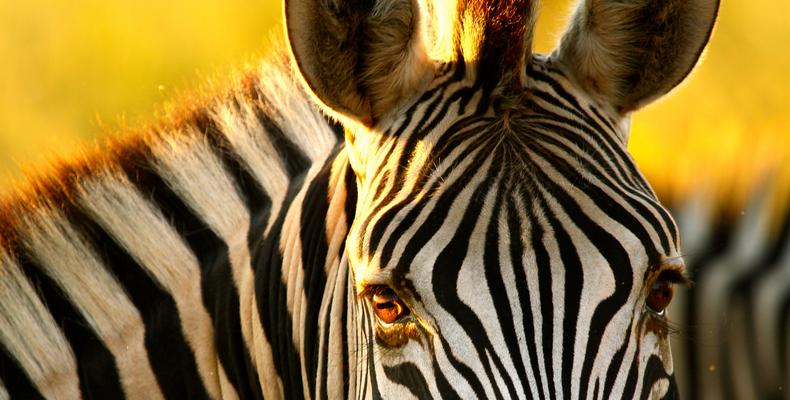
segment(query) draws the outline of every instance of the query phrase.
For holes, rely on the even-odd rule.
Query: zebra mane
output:
[[[278,153],[284,142],[301,152],[312,162],[336,144],[338,136],[319,109],[314,105],[297,80],[283,44],[274,38],[271,42],[272,51],[255,65],[247,65],[235,71],[228,83],[219,84],[208,82],[209,90],[188,95],[164,109],[163,115],[139,127],[123,129],[97,146],[85,148],[75,156],[53,162],[50,167],[33,173],[0,196],[0,248],[10,252],[12,257],[23,244],[30,221],[40,217],[39,212],[50,210],[61,211],[81,208],[76,198],[88,182],[126,174],[159,162],[164,158],[189,159],[190,154],[204,150],[206,145],[225,156],[236,158],[262,174],[255,177],[260,185],[268,189],[283,185],[272,181],[260,167],[277,166],[287,169],[286,160],[278,159]]]

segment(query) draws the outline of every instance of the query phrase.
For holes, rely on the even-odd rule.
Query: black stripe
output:
[[[606,255],[613,273],[617,286],[613,294],[598,304],[592,316],[588,343],[584,354],[587,355],[582,368],[582,379],[587,380],[594,360],[592,356],[603,338],[605,326],[626,302],[633,284],[632,269],[629,255],[616,238],[589,218],[571,196],[557,184],[553,183],[543,172],[536,168],[534,172],[553,195],[563,209],[601,254]],[[650,237],[643,226],[631,215],[618,204],[599,189],[589,186],[577,190],[583,190],[602,211],[628,229],[639,239],[647,254],[649,265],[658,265],[658,253],[651,243]],[[574,186],[583,181],[569,166],[563,166],[562,160],[548,156],[550,162],[564,174],[567,182]],[[545,153],[536,149],[537,153]]]
[[[416,114],[416,110],[425,102],[429,100],[435,93],[437,96],[432,102],[428,104],[421,118],[411,133],[405,145],[400,146],[396,143],[388,150],[387,159],[391,159],[396,148],[401,149],[398,163],[396,165],[396,170],[391,173],[384,171],[394,179],[398,179],[399,173],[404,172],[408,164],[408,158],[412,156],[409,150],[414,148],[415,144],[419,141],[420,131],[421,127],[427,123],[435,108],[439,106],[444,96],[445,87],[438,87],[433,90],[425,93],[410,109],[406,111],[404,120],[392,135],[394,137],[399,137],[404,134],[406,128],[410,125],[413,118]],[[371,220],[375,215],[379,213],[380,209],[391,202],[401,188],[397,183],[388,194],[371,210],[369,210],[368,216],[362,226],[362,230],[366,231]],[[387,140],[389,135],[382,135],[381,141]],[[382,187],[378,189],[383,189],[387,182],[382,180]],[[383,195],[380,193],[376,193],[376,199]],[[371,245],[371,250],[376,246]],[[357,251],[362,252],[361,248]]]
[[[229,381],[241,398],[255,398],[258,381],[250,382],[249,377],[253,375],[248,369],[252,365],[241,334],[239,296],[233,280],[227,245],[205,222],[198,217],[155,171],[151,161],[139,160],[137,165],[128,162],[124,166],[125,172],[141,193],[147,194],[150,200],[155,204],[184,240],[199,262],[201,273],[201,285],[203,304],[211,317],[213,322],[215,344],[219,359]]]
[[[412,131],[403,147],[404,151],[402,152],[397,165],[404,168],[408,165],[408,159],[411,155],[408,150],[416,148],[417,143],[433,132],[441,121],[446,118],[449,113],[449,108],[457,102],[473,96],[474,91],[468,88],[462,88],[448,95],[444,95],[444,87],[442,91],[435,101],[429,104],[426,108],[422,117]],[[408,125],[403,125],[400,129],[405,129]],[[441,104],[441,107],[437,109]]]
[[[696,290],[686,290],[685,317],[683,322],[685,347],[689,351],[685,351],[686,371],[688,371],[687,384],[688,393],[683,393],[693,399],[701,398],[702,386],[699,372],[707,370],[707,366],[700,365],[701,361],[697,351],[693,351],[699,346],[712,345],[708,343],[699,343],[697,330],[704,328],[698,325],[699,312],[698,307],[699,302],[698,298],[700,293]],[[692,282],[703,282],[707,277],[712,261],[722,256],[732,244],[734,228],[731,219],[721,209],[719,214],[710,217],[714,224],[711,230],[710,240],[705,244],[701,253],[692,255],[695,259],[687,264],[687,274]]]
[[[343,142],[345,135],[344,127],[340,123],[329,117],[325,115],[321,114],[324,122],[329,126],[338,142]]]
[[[390,237],[394,239],[387,241],[381,251],[381,265],[389,265],[392,263],[393,253],[397,243],[397,239],[403,236],[407,230],[413,227],[418,217],[424,208],[426,204],[414,204],[412,209],[405,215],[395,228]],[[377,251],[380,240],[385,230],[392,222],[396,216],[402,212],[403,208],[412,204],[418,193],[415,191],[402,201],[390,207],[378,220],[371,233],[370,246],[372,251]],[[473,157],[479,154],[479,149],[471,149],[470,147],[469,152],[458,157],[447,170],[454,171],[465,157]],[[439,187],[444,182],[438,178],[433,185],[426,191],[429,193],[435,193]]]
[[[424,223],[420,226],[412,239],[407,243],[406,248],[399,259],[393,272],[397,276],[406,276],[413,260],[418,251],[428,242],[447,217],[451,206],[454,201],[467,184],[466,180],[457,180],[450,184],[438,198],[432,211]],[[444,339],[440,337],[443,348],[448,358],[453,365],[469,383],[478,398],[485,397],[485,390],[483,385],[471,370],[466,366],[454,359],[448,345]],[[464,174],[468,177],[484,160],[485,155],[477,157]],[[433,280],[434,292],[437,292],[437,288],[445,292],[441,287],[441,277],[436,276],[440,268],[433,268],[434,274]],[[445,265],[440,261],[442,257],[452,259],[453,255],[446,250],[437,257],[436,265]],[[416,207],[412,212],[419,214],[418,208],[425,206],[421,205]],[[471,319],[476,318],[472,312],[467,317]],[[454,240],[462,240],[459,235],[455,235]],[[413,288],[409,288],[412,294],[418,292]],[[477,340],[478,345],[483,346],[483,341]],[[481,326],[478,320],[475,327]],[[454,284],[445,288],[449,290]],[[446,308],[448,304],[441,304],[441,305]],[[447,297],[452,295],[446,292]],[[437,299],[441,296],[438,292]]]
[[[669,387],[666,394],[661,400],[675,400],[680,398],[679,390],[678,388],[677,381],[675,378],[674,374],[669,376]]]
[[[461,398],[449,382],[440,367],[435,352],[431,352],[433,371],[434,376],[433,377],[438,391],[441,395],[443,399],[447,399],[460,400]],[[449,354],[449,350],[444,340],[442,340],[443,350]],[[466,373],[462,371],[462,375],[465,374],[469,375],[473,373],[466,366],[461,364],[466,369]]]
[[[347,285],[351,285],[347,267],[337,271],[334,277],[333,290],[338,290],[338,286],[343,286],[343,292],[342,301],[338,304],[327,305],[327,312],[324,319],[324,330],[322,336],[322,341],[324,350],[320,355],[322,368],[319,379],[323,382],[322,391],[315,396],[320,399],[328,400],[328,390],[329,352],[332,312],[336,309],[342,313],[341,320],[341,333],[342,349],[347,349],[346,328],[347,307],[346,303]],[[355,175],[347,163],[338,173],[342,175],[333,178],[338,186],[337,191],[341,185],[345,188],[345,200],[344,207],[346,227],[350,227],[353,221],[356,204],[356,184]],[[348,353],[343,350],[341,358],[345,379],[343,379],[344,384],[343,397],[348,398]],[[345,241],[343,241],[337,255],[339,258],[345,251]],[[328,159],[328,165],[334,164],[336,156]],[[337,150],[339,155],[342,145]]]
[[[656,200],[628,186],[619,185],[610,179],[605,172],[598,170],[593,164],[581,157],[576,156],[573,151],[561,142],[552,137],[541,132],[533,132],[533,135],[541,141],[557,147],[562,151],[570,155],[582,166],[582,170],[587,171],[600,180],[603,185],[622,197],[624,201],[629,199],[629,194],[642,199],[649,204],[646,205],[639,201],[632,201],[628,202],[647,223],[655,228],[659,240],[666,254],[670,251],[669,242],[666,236],[662,234],[663,230],[660,222],[648,207],[652,208],[658,215],[663,217],[664,222],[673,238],[677,233],[668,213],[663,207],[659,206]],[[547,147],[540,155],[553,155],[547,157],[558,170],[574,170],[574,179],[580,179],[574,182],[584,183],[586,187],[594,187],[593,183],[583,177],[574,166],[563,160],[562,166],[553,162],[563,159],[553,154]]]
[[[114,357],[98,336],[90,327],[86,320],[73,304],[64,296],[63,292],[52,279],[45,274],[40,266],[30,259],[20,257],[20,266],[34,287],[38,289],[41,298],[57,322],[73,351],[76,361],[80,387],[83,398],[110,399],[120,399],[124,397]]]
[[[208,399],[209,397],[198,371],[195,358],[183,335],[181,321],[175,301],[160,285],[152,279],[134,259],[129,255],[115,239],[83,212],[73,209],[69,214],[69,218],[74,226],[89,236],[92,242],[98,246],[97,252],[102,258],[103,263],[119,282],[141,315],[145,328],[144,340],[149,361],[162,392],[166,398]]]
[[[259,246],[271,215],[272,207],[272,200],[260,183],[253,175],[250,166],[244,163],[224,134],[220,131],[212,119],[204,118],[199,125],[201,131],[205,133],[211,145],[218,153],[225,168],[233,177],[242,199],[249,213],[250,221],[247,233],[247,241],[250,257]],[[259,379],[257,368],[252,362],[248,355],[245,359],[248,380],[254,398],[263,398],[262,389],[258,383]],[[249,267],[254,271],[253,258]]]
[[[606,159],[598,152],[583,151],[585,149],[598,147],[590,140],[601,137],[609,138],[607,134],[603,133],[592,138],[578,133],[587,131],[583,126],[579,126],[577,121],[561,117],[556,115],[552,115],[551,120],[545,120],[532,122],[537,126],[541,126],[553,133],[559,133],[561,137],[575,144],[577,148],[592,157],[605,171],[609,169],[607,161],[611,161],[614,165],[622,179],[631,183],[626,189],[630,193],[650,201],[652,197],[652,190],[644,180],[631,159],[623,148],[612,143],[608,146],[602,146]],[[657,208],[657,214],[661,217],[674,240],[678,238],[678,232],[669,214],[663,208]],[[536,96],[548,102],[553,102],[554,98],[544,92],[536,92]],[[545,141],[552,139],[557,145],[567,149],[567,146],[562,145],[554,138],[549,135],[541,134]],[[554,114],[550,111],[546,110],[537,103],[533,103],[532,107],[543,110],[547,114]],[[574,128],[570,130],[561,125],[557,125],[557,121]],[[666,239],[662,237],[662,243],[666,249]],[[593,171],[592,167],[586,169]]]
[[[598,120],[604,124],[609,132],[614,133],[618,133],[618,129],[615,127],[616,123],[611,117],[604,117],[604,116],[598,107],[594,105],[590,105],[588,111],[591,111],[594,116],[598,118]]]
[[[415,364],[409,362],[405,362],[392,366],[383,366],[386,377],[391,381],[407,388],[416,398],[423,399],[433,399],[426,379]]]
[[[365,223],[362,227],[362,231],[367,231],[373,217],[378,214],[383,207],[387,206],[388,210],[382,214],[377,222],[370,231],[369,242],[370,251],[374,253],[377,251],[386,229],[394,218],[405,207],[411,204],[419,194],[420,190],[431,175],[431,170],[435,165],[427,161],[418,175],[418,179],[413,190],[401,200],[393,204],[392,201],[403,187],[396,183],[387,197],[379,201],[375,207],[369,213]],[[478,121],[478,119],[467,118],[457,122],[436,142],[435,147],[444,151],[434,152],[431,157],[436,160],[440,160],[453,149],[449,143],[463,144],[455,141],[456,136],[454,133]],[[403,221],[398,225],[391,237],[401,237],[413,224],[419,213],[412,211],[406,215]],[[395,241],[387,242],[382,251],[382,265],[387,265],[392,256]],[[447,170],[452,172],[463,159],[474,153],[474,147],[468,146],[469,151],[455,159]],[[433,193],[443,182],[438,179],[426,192]],[[392,179],[400,179],[396,174]]]
[[[382,400],[383,398],[379,388],[376,370],[375,359],[376,359],[374,346],[376,346],[375,342],[372,338],[374,335],[372,327],[373,325],[370,314],[366,313],[364,314],[366,321],[366,332],[371,339],[367,340],[367,372],[370,376],[371,390],[371,398],[374,400]],[[365,398],[364,394],[359,398]]]
[[[286,134],[267,112],[271,112],[255,106],[255,115],[261,124],[271,143],[277,153],[289,176],[294,177],[309,168],[311,161],[304,151],[288,138]]]
[[[457,288],[458,275],[471,241],[469,233],[473,231],[482,210],[484,199],[496,179],[496,171],[490,171],[481,184],[475,189],[466,210],[454,235],[444,249],[437,255],[433,266],[431,283],[435,298],[439,305],[450,314],[466,332],[474,346],[489,382],[496,382],[486,353],[490,354],[496,368],[504,369],[497,357],[481,321],[471,308],[458,297]],[[456,180],[438,199],[429,217],[412,239],[398,264],[398,270],[407,269],[417,252],[408,247],[426,243],[430,240],[446,218],[452,204],[468,184],[468,180]],[[473,162],[461,176],[473,176],[488,154],[485,154]],[[465,376],[479,397],[485,394],[477,377],[472,380]],[[504,398],[497,385],[491,385],[496,398]],[[516,397],[514,388],[510,382],[505,382],[511,397]]]
[[[490,219],[487,228],[483,258],[483,264],[486,282],[488,283],[488,292],[491,296],[504,339],[510,359],[519,380],[524,384],[528,383],[527,375],[517,337],[511,303],[502,276],[499,247],[501,239],[499,232],[500,218],[507,189],[506,185],[499,183],[493,207],[493,214]],[[500,377],[509,386],[517,386],[513,383],[509,370],[500,370]],[[522,281],[525,286],[527,281]],[[493,358],[497,353],[492,353]],[[519,236],[511,240],[517,240]],[[513,261],[510,265],[516,265]],[[515,396],[515,390],[511,395]]]
[[[331,176],[333,162],[340,148],[336,148],[332,155],[328,158],[323,167],[308,185],[301,206],[301,214],[299,238],[301,245],[301,257],[304,277],[303,286],[305,298],[307,303],[303,321],[303,334],[302,341],[309,392],[315,394],[316,374],[318,367],[319,333],[318,320],[327,280],[325,270],[328,252],[326,221],[329,203],[329,183]]]
[[[779,360],[779,369],[778,373],[780,377],[787,377],[790,367],[787,352],[790,340],[790,330],[788,329],[788,325],[790,317],[790,291],[785,291],[780,304],[778,316],[779,321],[778,326],[778,331],[773,339],[776,341],[777,351],[777,356]],[[788,390],[785,386],[783,389]]]
[[[352,320],[357,321],[354,325],[356,329],[353,330],[354,336],[354,343],[356,347],[350,350],[355,359],[356,372],[353,378],[355,381],[355,394],[357,399],[365,398],[367,387],[363,383],[366,378],[365,371],[362,367],[364,362],[369,361],[362,359],[361,355],[366,353],[362,351],[364,346],[372,339],[368,340],[368,334],[371,330],[371,324],[365,312],[365,305],[361,299],[357,298],[353,303],[353,309]]]
[[[290,181],[286,197],[267,237],[261,241],[259,246],[253,249],[252,258],[255,264],[255,291],[260,321],[267,340],[271,347],[276,370],[282,382],[284,399],[305,398],[301,377],[301,362],[294,344],[293,335],[293,319],[287,308],[287,293],[282,274],[283,260],[280,250],[280,244],[285,217],[291,203],[303,184],[304,176],[298,176]]]
[[[609,126],[610,130],[608,131],[595,120],[582,112],[584,110],[574,96],[566,91],[554,78],[539,71],[534,71],[530,77],[548,84],[558,97],[552,96],[548,94],[545,96],[541,96],[544,100],[573,114],[580,120],[585,122],[595,131],[600,132],[600,137],[603,138],[605,143],[609,149],[615,149],[622,146],[613,135],[616,131],[613,126]],[[568,107],[557,102],[555,100],[560,98],[564,100],[572,107]],[[632,173],[627,176],[632,176],[637,175]]]
[[[659,265],[660,261],[659,251],[654,246],[646,227],[630,212],[623,207],[617,200],[612,198],[602,189],[594,185],[586,184],[587,180],[581,175],[575,167],[562,158],[557,156],[537,143],[529,143],[528,147],[533,153],[538,155],[551,165],[562,177],[562,181],[582,192],[602,211],[609,217],[625,227],[637,237],[647,253],[649,266]],[[569,215],[582,217],[589,221],[589,218],[569,193],[562,189],[563,185],[554,182],[544,171],[537,167],[532,170],[543,186],[555,188],[550,190],[553,195],[561,194],[567,201],[561,202],[573,210]],[[590,230],[582,229],[587,235],[595,237],[591,232],[602,229],[593,223]],[[661,227],[653,225],[654,231],[661,232]],[[618,242],[616,246],[618,250],[622,248]],[[591,242],[598,245],[597,238]],[[612,237],[612,243],[617,243],[616,239]],[[600,254],[609,255],[604,251]],[[666,238],[659,234],[659,238]],[[627,254],[624,261],[628,259]],[[606,232],[607,237],[611,236]],[[600,250],[610,250],[605,248]],[[630,269],[626,275],[630,274]],[[665,239],[662,244],[666,243]]]
[[[594,397],[592,398],[596,399],[596,400],[601,398],[600,395],[600,384],[601,380],[597,378],[596,377],[593,393]]]
[[[547,238],[547,233],[539,219],[533,218],[530,224],[532,229],[531,236],[531,245],[534,250],[539,282],[538,286],[542,321],[542,344],[544,360],[544,368],[546,372],[548,389],[547,398],[552,399],[557,398],[554,376],[553,356],[554,352],[553,346],[554,332],[554,314],[552,286],[553,278],[551,268],[551,257],[543,241]],[[535,207],[540,210],[534,215],[545,215],[547,211],[545,201],[537,188],[532,188],[531,193],[519,192],[524,199],[535,198]]]
[[[645,367],[645,375],[643,378],[643,384],[641,393],[639,397],[641,399],[646,400],[650,399],[650,391],[656,383],[662,379],[669,379],[669,384],[668,391],[665,398],[673,398],[676,390],[676,386],[674,383],[674,377],[667,375],[664,369],[663,361],[655,354],[650,356]],[[632,371],[637,368],[639,364],[635,363],[632,367]]]
[[[32,399],[30,400],[45,399],[39,391],[20,366],[10,354],[3,344],[0,342],[0,386],[4,386],[11,399]]]
[[[612,391],[618,374],[623,366],[622,364],[624,359],[625,353],[628,347],[629,340],[631,336],[632,325],[629,323],[625,337],[625,341],[612,358],[609,364],[607,371],[602,399],[607,399],[611,398],[611,391]]]
[[[508,201],[508,226],[510,238],[510,257],[513,263],[513,268],[522,314],[522,323],[525,334],[525,339],[530,359],[530,364],[538,391],[538,399],[553,398],[543,393],[543,386],[541,381],[538,357],[536,348],[538,344],[532,339],[536,338],[534,325],[535,319],[532,309],[525,267],[522,260],[526,250],[522,238],[521,218],[518,212],[515,199]],[[541,287],[551,288],[551,273],[548,260],[548,254],[542,243],[544,233],[541,224],[533,223],[531,227],[531,242],[535,257]],[[542,314],[543,321],[553,321],[553,309],[549,300],[541,298],[550,294],[546,291],[540,291]],[[544,334],[543,343],[545,349],[550,349],[552,336]],[[550,368],[547,368],[547,384],[553,389],[553,374]],[[550,366],[552,357],[549,351],[544,360],[546,366]],[[547,324],[543,322],[544,332],[551,331],[553,324]]]
[[[641,178],[634,178],[640,176],[638,171],[626,154],[622,146],[611,147],[601,143],[600,138],[608,135],[596,131],[594,127],[582,124],[585,122],[582,118],[576,119],[563,117],[541,105],[539,101],[534,101],[529,105],[537,111],[541,113],[542,119],[536,119],[533,123],[542,125],[551,130],[562,130],[569,132],[568,137],[583,136],[590,149],[599,149],[601,151],[587,152],[594,155],[596,154],[603,154],[604,158],[599,156],[598,160],[603,165],[612,164],[620,176],[624,179],[629,180],[632,185],[637,186],[636,179],[641,181]],[[564,106],[555,103],[556,99],[549,94],[544,92],[536,91],[534,97],[561,108]],[[573,129],[568,129],[563,126],[567,126]],[[570,109],[564,109],[570,112]]]
[[[630,188],[632,192],[646,199],[653,197],[653,192],[643,180],[632,160],[629,156],[625,148],[610,149],[603,147],[604,152],[588,150],[599,147],[595,138],[588,135],[580,135],[579,131],[584,128],[572,124],[571,120],[567,120],[556,116],[553,120],[537,119],[532,122],[532,126],[539,129],[533,129],[532,132],[541,133],[546,139],[553,139],[555,143],[561,144],[560,138],[575,145],[575,153],[584,154],[592,158],[598,166],[597,170],[608,171],[607,175],[615,175],[630,184],[622,186]],[[549,131],[550,135],[541,131],[541,129]],[[538,104],[534,108],[541,108]],[[611,165],[614,165],[614,172]],[[567,149],[567,145],[562,146]],[[618,158],[622,162],[617,162]]]
[[[583,279],[584,273],[581,260],[573,241],[570,235],[560,221],[555,212],[551,209],[545,196],[540,190],[535,190],[533,194],[537,199],[540,205],[547,223],[551,228],[558,250],[564,272],[563,299],[562,351],[561,376],[562,387],[567,390],[571,388],[571,377],[573,366],[578,316],[584,280]],[[567,198],[558,198],[554,187],[548,187],[547,189],[565,212],[574,217],[562,204]],[[551,286],[544,286],[541,281],[541,294],[546,290],[548,305],[553,304],[551,292]],[[584,393],[589,377],[585,375],[583,370],[579,389]],[[594,359],[594,353],[588,346],[588,352],[582,355]],[[538,181],[548,182],[548,178],[544,177]],[[546,264],[544,269],[550,269],[550,264]],[[536,220],[533,225],[537,225],[541,222]],[[554,366],[547,365],[547,371]],[[549,321],[548,325],[553,325],[553,321]],[[587,395],[581,396],[578,398],[586,398]],[[540,301],[544,303],[543,296]],[[583,227],[578,228],[583,231]]]
[[[622,397],[624,399],[631,399],[635,398],[637,381],[638,377],[638,372],[639,366],[638,357],[640,353],[639,351],[635,351],[632,359],[629,366],[625,384]]]
[[[624,147],[612,135],[617,131],[611,127],[610,133],[594,119],[587,115],[582,113],[583,109],[576,99],[551,77],[540,72],[535,72],[533,77],[537,78],[548,84],[555,91],[556,95],[538,90],[533,91],[534,98],[538,98],[575,116],[576,120],[564,118],[551,111],[543,109],[553,120],[562,121],[578,128],[579,133],[585,133],[590,131],[599,133],[595,136],[604,139],[602,148],[612,161],[619,166],[621,164],[626,164],[626,160],[620,157],[615,157],[612,150]],[[627,175],[623,171],[623,176],[633,179],[638,179],[647,189],[647,184],[641,180],[634,166]],[[570,107],[560,103],[558,99],[563,99],[570,104]],[[590,129],[586,129],[577,125],[583,121]],[[532,106],[538,106],[537,102],[533,102]]]
[[[356,177],[350,166],[347,166],[345,179],[346,195],[345,209],[346,215],[346,226],[350,228],[354,221],[355,214],[358,197]],[[348,309],[347,305],[350,301],[348,295],[349,289],[343,291],[343,299],[341,305],[343,310],[341,320],[343,330],[341,328],[343,345],[343,349],[348,349],[348,330],[344,327],[348,327]],[[342,364],[344,371],[344,386],[343,390],[344,398],[349,398],[349,388],[350,380],[348,376],[350,358],[348,352],[344,351],[342,357]],[[351,277],[351,272],[347,263],[345,266],[346,270],[345,273],[347,276],[345,281],[349,288],[353,288]],[[341,251],[345,253],[346,249],[344,240]]]
[[[328,400],[328,380],[330,344],[331,323],[332,309],[334,308],[334,304],[327,307],[327,311],[323,320],[324,328],[320,339],[323,351],[319,355],[321,358],[320,363],[323,367],[319,372],[320,376],[318,376],[319,382],[322,382],[321,389],[322,389],[315,397],[322,400]],[[345,283],[345,280],[341,280],[339,275],[346,276],[345,274],[339,274],[335,276],[335,280],[333,288],[331,289],[336,290],[338,285]]]

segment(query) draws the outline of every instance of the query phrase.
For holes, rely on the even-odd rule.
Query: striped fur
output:
[[[297,189],[291,182],[315,164],[321,166],[339,138],[326,121],[309,103],[288,72],[287,64],[274,58],[244,76],[237,90],[143,136],[125,139],[111,147],[111,154],[92,154],[84,162],[64,166],[54,178],[43,180],[4,204],[0,279],[3,323],[0,387],[16,399],[42,395],[48,398],[103,397],[177,397],[245,398],[262,395],[272,399],[288,393],[276,373],[272,344],[277,335],[262,326],[252,257],[286,210]],[[272,285],[302,291],[299,282],[280,279]],[[335,241],[333,252],[342,254]],[[344,218],[344,209],[334,218]]]
[[[392,336],[414,335],[416,339],[382,354],[383,368],[373,378],[382,393],[430,392],[434,398],[454,392],[461,397],[570,397],[636,397],[672,395],[667,337],[635,303],[645,293],[643,279],[654,276],[678,255],[676,230],[669,214],[659,205],[622,146],[617,129],[594,103],[568,93],[575,88],[557,71],[536,62],[527,73],[534,96],[518,110],[512,110],[506,122],[493,111],[490,98],[451,78],[464,75],[450,68],[442,86],[395,123],[405,133],[380,145],[385,153],[369,186],[361,186],[357,216],[348,241],[349,258],[358,288],[385,283],[406,293],[415,313],[426,315],[402,329],[377,327],[374,334],[386,345]],[[468,114],[449,114],[440,110],[454,109],[464,103]],[[649,371],[663,358],[664,375]],[[374,211],[360,220],[359,209]],[[597,306],[606,298],[612,305]],[[370,354],[362,353],[358,365]],[[565,291],[551,290],[559,284]]]
[[[695,283],[690,289],[680,291],[671,311],[680,333],[673,339],[680,390],[686,399],[786,399],[790,377],[787,326],[790,310],[788,292],[790,261],[790,211],[786,205],[786,182],[777,178],[766,182],[760,190],[755,191],[747,205],[737,208],[729,202],[700,193],[675,206],[679,225],[685,239],[685,248],[690,277]],[[778,209],[771,204],[782,204]]]
[[[289,46],[299,73],[295,76],[280,56],[245,74],[227,94],[202,103],[177,118],[64,167],[11,200],[3,209],[0,284],[0,320],[12,327],[0,334],[0,395],[13,397],[186,398],[672,398],[677,395],[665,314],[645,305],[655,283],[682,274],[678,229],[626,152],[628,116],[617,94],[636,92],[639,102],[662,94],[690,69],[708,38],[704,31],[690,30],[691,40],[653,40],[658,55],[679,44],[684,57],[646,82],[613,93],[598,91],[568,60],[586,48],[575,35],[591,27],[576,17],[561,47],[550,57],[530,54],[535,7],[531,1],[458,2],[454,21],[427,14],[453,8],[409,0],[382,2],[287,0]],[[394,292],[411,313],[389,324],[380,319],[371,306],[378,287]],[[711,27],[717,2],[698,0],[693,12],[670,13],[665,22],[683,33],[692,19]],[[454,57],[433,59],[438,21],[452,25]],[[607,14],[583,1],[577,13],[607,23]],[[617,42],[595,57],[607,57],[634,43]],[[322,110],[343,122],[344,133],[322,116]]]

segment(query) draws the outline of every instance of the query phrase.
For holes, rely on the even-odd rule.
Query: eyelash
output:
[[[660,330],[664,331],[669,336],[676,336],[680,334],[681,330],[678,325],[673,322],[669,317],[667,311],[668,306],[660,312],[655,311],[645,304],[645,309],[651,318],[651,323],[656,324]],[[687,276],[683,270],[679,268],[669,268],[660,272],[651,285],[659,280],[663,280],[674,285],[687,288],[691,286],[693,283]]]

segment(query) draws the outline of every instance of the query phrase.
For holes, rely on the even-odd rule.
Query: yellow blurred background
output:
[[[153,115],[163,102],[200,85],[205,76],[219,75],[263,52],[267,36],[279,33],[280,2],[275,0],[169,0],[69,0],[1,0],[0,5],[0,193],[21,175],[22,169],[32,169],[57,155],[63,156],[125,125],[136,125]],[[664,99],[635,114],[632,130],[631,152],[662,196],[681,197],[700,188],[712,188],[740,200],[769,170],[780,175],[783,182],[790,182],[790,125],[790,3],[786,0],[723,1],[715,34],[703,60],[689,80]],[[569,1],[545,1],[538,28],[537,51],[546,52],[552,48],[571,6]]]

